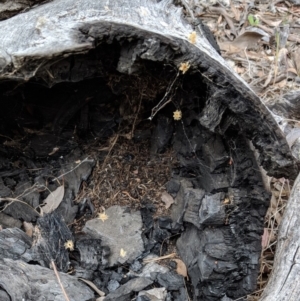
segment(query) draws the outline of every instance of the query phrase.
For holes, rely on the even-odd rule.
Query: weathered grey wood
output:
[[[23,300],[30,301],[45,300],[50,301],[61,300],[61,301],[65,300],[54,271],[37,265],[30,265],[22,261],[9,259],[0,260],[0,285],[9,295],[12,301],[19,301]],[[59,273],[63,285],[71,301],[84,301],[94,297],[94,293],[86,285],[79,281],[76,278],[64,273]]]
[[[274,265],[271,277],[266,288],[265,289],[260,301],[276,301],[299,300],[300,292],[300,234],[299,230],[300,226],[300,217],[299,213],[300,205],[300,175],[298,175],[293,187],[280,227],[279,232]]]
[[[47,2],[44,0],[3,0],[0,4],[0,20],[6,19],[11,17],[25,10],[29,9],[33,6],[41,2]]]
[[[142,47],[134,51],[134,57],[130,57],[132,66],[138,56],[142,59],[162,61],[178,68],[182,62],[190,62],[192,72],[203,74],[203,80],[210,86],[213,99],[233,112],[238,120],[242,130],[260,152],[260,162],[271,175],[296,177],[296,168],[291,153],[283,135],[272,116],[260,100],[245,82],[238,75],[234,74],[204,36],[198,31],[194,42],[189,36],[195,29],[183,19],[182,9],[174,6],[170,0],[159,1],[137,0],[109,1],[77,0],[55,0],[1,22],[0,31],[0,79],[29,80],[32,76],[46,74],[50,65],[72,54],[87,52],[102,41],[122,40],[127,39],[141,41]],[[128,69],[124,71],[120,65],[117,70],[124,72],[130,72],[128,64]]]

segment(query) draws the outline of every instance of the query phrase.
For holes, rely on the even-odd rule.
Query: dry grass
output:
[[[177,166],[177,159],[171,148],[161,155],[151,156],[150,151],[150,141],[146,140],[138,143],[117,134],[108,140],[106,146],[99,146],[98,156],[96,155],[97,149],[92,148],[90,155],[96,159],[96,165],[91,176],[91,181],[88,183],[83,183],[82,188],[77,198],[78,201],[84,198],[90,198],[95,208],[95,216],[99,213],[103,212],[108,208],[114,205],[127,206],[134,210],[138,210],[143,202],[150,202],[157,208],[154,217],[159,216],[169,215],[170,213],[161,199],[161,194],[166,191],[165,184],[169,181],[172,169]],[[78,224],[78,232],[86,221],[85,216]],[[101,149],[104,149],[105,154],[101,156]]]

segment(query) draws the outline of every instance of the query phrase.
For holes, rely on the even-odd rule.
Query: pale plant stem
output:
[[[58,272],[55,264],[53,260],[51,260],[51,264],[53,268],[55,274],[57,278],[59,284],[63,293],[64,297],[66,301],[70,301],[70,300],[64,288],[62,283]]]

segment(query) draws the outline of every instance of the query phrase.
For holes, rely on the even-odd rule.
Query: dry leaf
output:
[[[219,42],[219,46],[221,50],[227,52],[227,54],[233,54],[238,53],[242,50],[240,48],[236,47],[233,45],[232,46],[232,42]]]
[[[189,34],[188,38],[190,42],[190,43],[195,44],[196,43],[196,39],[197,35],[195,31],[193,31],[193,32]]]
[[[103,222],[109,218],[108,214],[107,216],[105,212],[102,213],[98,213],[98,219],[102,220],[102,222]]]
[[[287,72],[290,72],[297,76],[298,74],[296,69],[294,68],[289,68],[288,67]],[[290,74],[290,76],[291,76],[291,75]]]
[[[122,247],[120,251],[120,255],[123,259],[126,255],[127,253]]]
[[[165,203],[166,210],[167,209],[174,203],[174,200],[172,196],[166,192],[163,192],[161,196],[161,200]]]
[[[64,195],[64,186],[62,185],[63,186],[59,186],[55,191],[51,192],[48,196],[44,201],[45,207],[44,205],[41,209],[41,215],[43,215],[45,213],[49,213],[55,210],[60,204],[63,199]]]
[[[284,20],[280,20],[274,21],[270,20],[267,18],[266,18],[261,14],[257,14],[257,15],[261,21],[262,21],[268,25],[274,27],[275,27],[279,26],[282,22]]]
[[[176,272],[180,275],[181,275],[186,278],[188,279],[187,270],[185,263],[182,260],[178,259],[173,259],[173,262],[174,260],[177,264],[177,267]]]
[[[32,237],[34,228],[33,224],[25,221],[23,223],[24,230],[25,228],[25,233],[30,237]]]
[[[264,232],[262,236],[262,247],[263,249],[267,247],[268,246],[269,236],[269,232],[267,228],[264,228]]]
[[[240,21],[241,14],[240,10],[236,8],[232,1],[230,1],[231,12],[234,14],[234,18],[236,21]]]
[[[244,33],[239,36],[232,42],[230,43],[234,46],[240,49],[251,48],[253,48],[257,43],[264,35],[257,32],[249,31],[245,31]]]

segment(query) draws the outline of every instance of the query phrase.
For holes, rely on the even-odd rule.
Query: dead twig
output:
[[[33,210],[34,212],[40,216],[40,213],[27,203],[18,199],[14,198],[0,198],[0,202],[3,201],[7,201],[10,203],[5,204],[4,207],[0,212],[4,211],[6,208],[15,202],[18,202],[23,204],[27,206]]]
[[[55,274],[57,278],[59,284],[63,293],[64,297],[66,301],[70,301],[70,300],[64,288],[62,283],[58,272],[55,264],[53,260],[51,260],[51,264],[53,268]]]
[[[147,259],[143,260],[143,263],[147,263],[154,262],[166,259],[172,258],[176,256],[178,254],[174,253],[173,253],[163,256],[160,257]]]
[[[87,162],[89,161],[88,157],[78,163],[74,168],[59,176],[54,179],[57,180],[72,172],[78,168],[82,163]]]

